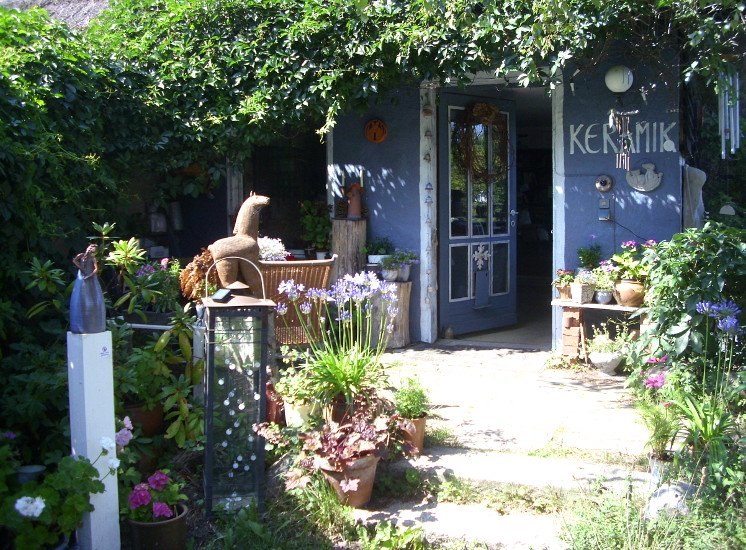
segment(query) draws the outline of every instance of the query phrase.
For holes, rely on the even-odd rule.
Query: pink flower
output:
[[[644,383],[647,388],[652,389],[659,389],[663,387],[665,383],[666,379],[666,372],[658,372],[647,377]]]
[[[161,502],[153,502],[153,518],[163,517],[168,518],[173,517],[174,513],[172,509],[168,504]]]
[[[124,428],[115,434],[115,440],[116,444],[120,447],[125,447],[131,440],[133,436],[131,430]]]
[[[124,427],[129,430],[134,430],[133,425],[129,417],[130,416],[125,416],[122,421]]]
[[[156,491],[160,491],[170,482],[170,478],[165,474],[161,470],[157,471],[148,478],[148,483],[151,488]]]
[[[647,363],[651,364],[655,364],[666,363],[668,359],[668,355],[665,355],[659,358],[655,357],[648,358]]]
[[[169,259],[168,257],[165,257],[160,260],[161,271],[162,270],[166,270],[168,269]]]
[[[128,498],[129,507],[134,510],[135,509],[149,504],[151,500],[151,496],[147,484],[141,483],[134,487]]]

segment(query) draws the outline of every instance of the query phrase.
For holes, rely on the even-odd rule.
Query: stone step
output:
[[[401,459],[388,466],[394,472],[413,467],[425,475],[443,477],[452,476],[477,482],[498,483],[510,483],[535,487],[553,487],[568,490],[584,490],[590,488],[599,479],[604,487],[617,491],[627,491],[631,483],[637,490],[645,490],[650,486],[651,478],[648,471],[634,470],[630,464],[606,464],[580,460],[574,458],[536,457],[521,454],[453,448],[431,448],[426,450],[427,454],[417,458]]]
[[[365,523],[376,523],[382,521],[389,521],[401,527],[421,527],[429,542],[444,541],[450,542],[465,541],[469,549],[474,544],[481,544],[489,548],[532,549],[562,549],[567,546],[560,540],[559,535],[562,525],[562,518],[558,515],[537,515],[526,513],[514,513],[503,515],[482,505],[427,502],[395,502],[380,510],[355,509],[355,518]]]

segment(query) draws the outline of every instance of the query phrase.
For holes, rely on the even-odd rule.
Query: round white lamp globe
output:
[[[608,89],[614,93],[624,93],[631,88],[633,81],[633,76],[632,72],[628,67],[621,65],[617,65],[610,68],[605,75],[605,82]]]

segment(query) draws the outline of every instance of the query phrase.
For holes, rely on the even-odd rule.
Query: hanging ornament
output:
[[[609,117],[608,126],[616,131],[618,136],[618,148],[616,156],[616,168],[620,168],[629,171],[631,152],[632,136],[629,129],[630,125],[630,116],[638,114],[639,110],[626,111],[622,111],[612,108],[609,112]]]
[[[721,158],[725,159],[728,148],[731,154],[735,154],[736,150],[740,148],[740,109],[739,90],[740,84],[738,72],[729,67],[728,71],[720,74],[718,86],[718,99],[719,131],[721,139]]]

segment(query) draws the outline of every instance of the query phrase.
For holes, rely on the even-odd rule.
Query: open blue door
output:
[[[442,93],[440,99],[438,115],[439,155],[438,177],[439,201],[438,231],[439,239],[439,325],[440,333],[450,328],[455,335],[507,326],[516,323],[516,246],[517,222],[515,180],[515,120],[513,103],[470,95]]]

